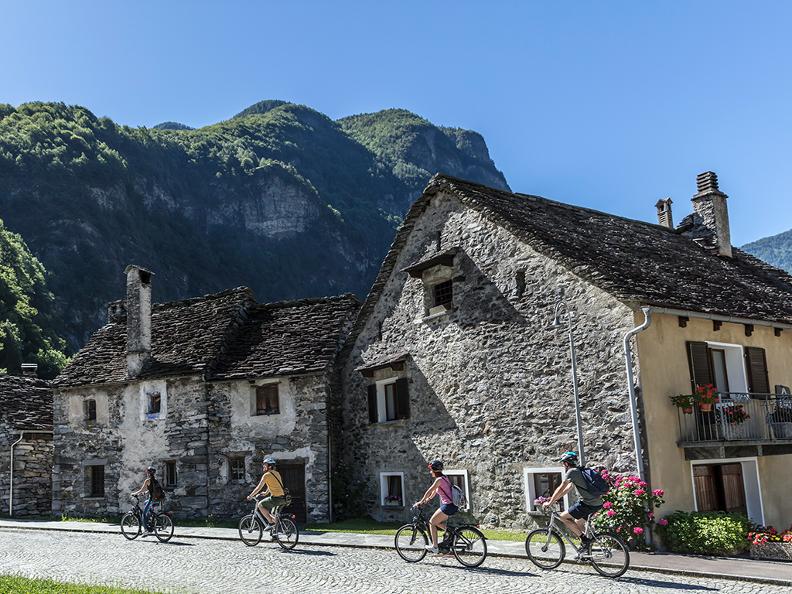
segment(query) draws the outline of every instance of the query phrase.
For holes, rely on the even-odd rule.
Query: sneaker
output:
[[[436,554],[439,553],[439,548],[432,545],[426,545],[425,548],[427,552]]]
[[[154,533],[150,531],[146,530],[141,534],[141,538],[144,538],[153,535]]]

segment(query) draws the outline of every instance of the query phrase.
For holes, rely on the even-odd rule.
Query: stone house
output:
[[[261,458],[269,454],[279,460],[285,483],[294,496],[293,510],[301,521],[327,521],[330,516],[331,439],[328,424],[328,404],[334,360],[359,304],[353,295],[265,304],[257,304],[249,288],[239,288],[191,299],[152,305],[152,272],[131,265],[126,269],[127,299],[108,304],[108,323],[96,332],[55,381],[54,406],[55,462],[53,478],[53,509],[58,512],[91,515],[116,514],[129,505],[128,493],[142,484],[144,469],[152,464],[169,495],[167,505],[179,516],[238,517],[246,507],[241,501],[260,477]]]
[[[521,526],[532,523],[535,496],[549,493],[560,482],[559,452],[576,447],[567,323],[572,323],[577,359],[586,460],[619,471],[637,472],[668,494],[664,514],[677,509],[743,510],[757,521],[786,526],[792,521],[787,495],[792,488],[792,432],[787,435],[785,386],[792,385],[792,277],[731,246],[726,201],[712,172],[698,176],[692,214],[674,228],[670,200],[658,201],[658,224],[650,224],[534,196],[505,192],[441,175],[435,176],[406,215],[343,349],[340,372],[344,479],[348,484],[347,509],[383,520],[403,518],[430,483],[425,464],[436,457],[445,460],[449,476],[469,494],[470,510],[488,525]],[[687,415],[668,398],[708,383],[717,384],[721,400],[713,412]],[[736,423],[737,406],[750,413],[750,421]],[[552,323],[557,313],[562,327]]]
[[[51,513],[52,506],[51,489],[51,477],[53,461],[52,418],[52,391],[49,382],[36,378],[36,364],[22,364],[23,376],[0,375],[0,513],[16,516],[47,515]]]

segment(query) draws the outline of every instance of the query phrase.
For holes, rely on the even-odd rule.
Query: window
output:
[[[464,494],[468,505],[461,509],[467,510],[470,509],[470,499],[468,475],[467,470],[456,470],[453,469],[444,471],[444,474],[448,477],[452,484],[460,489]]]
[[[94,498],[104,497],[105,493],[104,481],[105,471],[104,465],[90,465],[86,467],[86,488],[87,496]]]
[[[256,415],[266,415],[279,414],[279,392],[277,384],[270,384],[256,387]]]
[[[524,471],[524,476],[527,508],[529,512],[534,511],[539,511],[540,506],[535,503],[536,499],[542,497],[549,498],[555,490],[562,483],[564,470],[562,467],[551,467],[549,468],[526,468]],[[567,495],[559,502],[562,510],[568,508],[569,503]]]
[[[161,393],[157,391],[147,392],[146,405],[146,414],[147,418],[152,419],[159,418],[161,413],[162,405],[162,400]]]
[[[238,481],[245,481],[246,470],[244,457],[234,457],[229,459],[229,480]]]
[[[380,474],[381,500],[382,507],[404,507],[404,474],[401,472],[385,472]]]
[[[85,421],[90,422],[96,421],[96,401],[93,399],[88,399],[83,402],[84,413],[84,417]]]
[[[409,388],[407,378],[395,378],[378,382],[369,386],[368,391],[368,410],[370,423],[378,423],[410,418]]]
[[[453,280],[449,280],[435,285],[432,288],[432,308],[443,306],[450,308],[453,298]]]
[[[175,488],[177,485],[177,476],[176,461],[166,461],[165,464],[165,488]]]

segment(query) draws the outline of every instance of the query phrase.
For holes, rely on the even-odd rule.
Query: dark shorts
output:
[[[261,505],[269,511],[272,511],[273,508],[277,506],[281,506],[285,505],[285,497],[273,496],[268,496],[260,501],[260,505]]]
[[[579,519],[588,518],[589,516],[602,508],[602,506],[594,506],[586,504],[580,501],[579,500],[568,509],[569,514],[574,518]]]
[[[455,514],[459,511],[458,507],[452,503],[442,504],[440,507],[440,511],[446,515],[451,516]]]

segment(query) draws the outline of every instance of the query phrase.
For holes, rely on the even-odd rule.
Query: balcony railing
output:
[[[691,413],[685,413],[681,407],[678,411],[681,443],[722,442],[779,442],[792,443],[792,397],[788,395],[745,393],[719,393],[719,401],[713,404],[710,412],[702,412],[698,405],[694,405]]]

